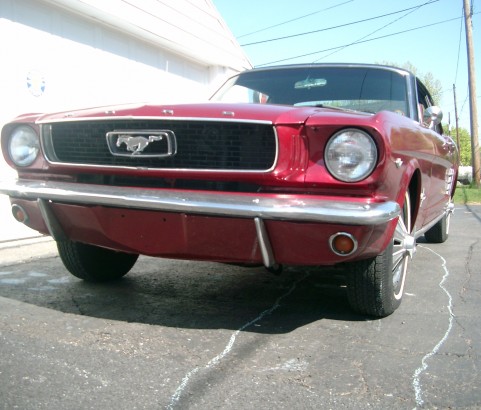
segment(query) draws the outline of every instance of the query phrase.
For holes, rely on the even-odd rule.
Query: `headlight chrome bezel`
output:
[[[355,128],[348,128],[337,132],[331,136],[326,145],[324,153],[324,161],[327,169],[331,176],[340,181],[350,183],[359,182],[367,178],[375,170],[378,160],[378,147],[373,137],[363,130]]]
[[[24,168],[33,164],[38,157],[40,150],[40,142],[38,133],[31,127],[29,125],[21,124],[12,129],[8,141],[8,155],[12,162],[18,167]]]

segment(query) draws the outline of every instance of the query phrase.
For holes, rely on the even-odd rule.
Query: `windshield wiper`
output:
[[[314,104],[311,106],[321,108],[326,108],[340,111],[357,112],[361,112],[371,114],[376,114],[376,112],[372,111],[364,110],[354,109],[343,107],[339,107],[330,105],[322,104],[318,103],[320,104]]]

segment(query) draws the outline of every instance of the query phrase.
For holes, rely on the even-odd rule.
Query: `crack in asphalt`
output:
[[[271,314],[281,306],[281,301],[293,293],[298,284],[311,275],[307,273],[293,283],[285,293],[278,297],[272,306],[262,312],[254,319],[246,323],[232,334],[226,346],[222,352],[213,358],[204,366],[198,366],[189,371],[183,378],[171,398],[170,402],[165,408],[169,410],[174,409],[191,380],[200,370],[208,370],[218,365],[225,356],[231,352],[237,337],[241,332],[263,319],[265,317]]]
[[[419,245],[420,247],[429,251],[440,258],[442,262],[442,267],[444,271],[444,274],[439,284],[439,286],[446,294],[448,298],[447,308],[449,313],[448,326],[444,335],[431,351],[424,356],[421,361],[421,366],[414,371],[412,384],[415,392],[415,398],[417,407],[422,407],[424,404],[422,387],[420,379],[423,372],[425,372],[428,368],[428,360],[437,354],[444,343],[445,343],[449,336],[453,326],[455,316],[453,312],[453,303],[452,296],[444,285],[450,274],[449,270],[447,268],[447,263],[444,257],[427,247]]]
[[[470,267],[471,262],[474,252],[475,247],[479,244],[479,240],[477,240],[469,246],[467,255],[465,259],[464,268],[466,274],[466,278],[463,284],[459,295],[461,300],[466,304],[466,300],[464,295],[468,289],[468,285],[471,280],[472,276],[472,273]]]

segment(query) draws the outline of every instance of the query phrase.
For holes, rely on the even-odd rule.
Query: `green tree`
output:
[[[459,133],[460,147],[458,147],[460,152],[460,161],[461,165],[471,166],[472,162],[471,136],[468,130],[464,128],[459,128],[458,131]]]
[[[440,104],[440,103],[442,96],[442,86],[441,82],[437,79],[436,80],[431,72],[426,72],[428,73],[423,74],[419,77],[423,83],[429,91],[433,99],[435,105],[436,104]]]
[[[460,165],[469,166],[473,165],[472,164],[471,137],[468,130],[464,128],[458,128],[459,136],[459,147],[458,147],[460,155]],[[450,136],[456,141],[456,130],[454,127],[450,132]],[[446,130],[449,128],[443,124],[444,130]]]

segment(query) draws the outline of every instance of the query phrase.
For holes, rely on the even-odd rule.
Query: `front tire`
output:
[[[105,282],[119,279],[129,272],[137,260],[139,255],[119,252],[96,246],[70,241],[57,242],[57,246],[61,260],[66,268],[70,273],[78,278],[91,282]]]
[[[370,259],[349,263],[347,267],[347,292],[350,305],[356,312],[376,317],[384,317],[393,313],[399,306],[402,299],[408,263],[415,251],[415,240],[411,233],[411,205],[409,192],[406,192],[402,213],[399,217],[393,237],[386,249],[379,255]]]

